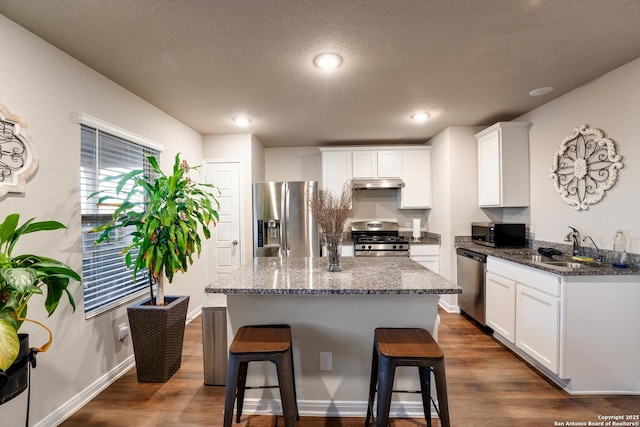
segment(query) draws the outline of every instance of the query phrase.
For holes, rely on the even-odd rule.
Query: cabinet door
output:
[[[334,152],[322,152],[322,189],[330,191],[337,195],[341,194],[344,186],[352,177],[352,153],[345,151],[338,151]]]
[[[412,256],[411,259],[417,262],[428,269],[438,274],[439,274],[439,256]]]
[[[382,178],[401,178],[402,160],[402,156],[400,151],[377,151],[377,177]]]
[[[515,282],[504,277],[489,272],[486,275],[486,324],[511,343],[515,343],[516,330],[515,321],[515,313],[516,299],[515,294],[516,286]]]
[[[378,160],[376,151],[354,151],[352,155],[353,157],[353,178],[375,178],[377,175],[377,160]]]
[[[558,374],[559,356],[559,330],[560,326],[559,311],[559,298],[548,295],[518,283],[516,289],[516,346],[554,373]]]
[[[431,207],[431,152],[428,148],[421,150],[407,150],[402,152],[402,173],[401,177],[405,183],[405,187],[401,188],[398,195],[398,208],[403,209],[423,209]]]
[[[500,206],[502,201],[501,164],[502,164],[501,151],[500,128],[495,130],[483,136],[478,139],[478,162],[479,206]]]

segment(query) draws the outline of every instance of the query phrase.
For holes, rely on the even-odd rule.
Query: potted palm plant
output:
[[[201,232],[206,240],[212,235],[209,226],[217,223],[219,204],[213,193],[215,186],[193,182],[189,175],[190,168],[185,161],[181,161],[179,152],[175,157],[172,173],[168,176],[161,170],[156,159],[152,156],[147,157],[153,173],[147,175],[142,168],[106,179],[116,181],[115,194],[102,191],[89,196],[99,195],[98,204],[112,204],[116,206],[110,221],[94,230],[101,233],[96,242],[110,241],[116,229],[128,229],[133,242],[123,250],[126,265],[133,268],[134,281],[138,272],[143,271],[150,276],[151,298],[127,309],[134,349],[138,381],[146,382],[166,382],[180,366],[189,296],[164,296],[164,277],[171,283],[176,272],[185,272],[192,263],[194,253],[200,256],[202,243]],[[137,253],[134,260],[132,253]]]
[[[47,289],[44,306],[50,316],[56,309],[64,294],[75,311],[74,299],[67,288],[71,280],[80,281],[80,276],[66,264],[57,260],[39,255],[29,254],[14,255],[13,251],[20,238],[24,235],[42,231],[48,231],[67,228],[57,221],[35,221],[34,217],[19,225],[20,215],[15,213],[7,216],[0,225],[0,404],[12,399],[26,389],[28,380],[27,363],[36,352],[46,351],[52,343],[52,331],[42,323],[26,318],[29,299],[35,295],[44,296],[43,288]],[[49,332],[49,341],[39,348],[29,349],[28,334],[17,333],[24,321],[36,323]]]

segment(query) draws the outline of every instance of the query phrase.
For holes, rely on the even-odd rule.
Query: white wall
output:
[[[321,153],[318,147],[304,147],[272,148],[265,148],[265,181],[316,181],[321,182],[322,177],[321,164]]]
[[[0,67],[0,103],[25,120],[39,155],[39,170],[27,184],[25,196],[9,195],[0,200],[0,218],[14,212],[20,213],[23,220],[32,217],[57,220],[67,225],[69,230],[55,232],[45,241],[26,238],[15,250],[52,256],[68,263],[81,272],[79,168],[80,162],[80,126],[73,118],[74,113],[83,112],[165,145],[160,165],[167,170],[172,165],[175,153],[179,151],[194,165],[202,160],[202,138],[199,134],[0,15],[0,39],[5,41],[3,51],[6,66]],[[29,306],[29,317],[46,322],[54,331],[54,341],[50,351],[39,355],[37,369],[33,370],[32,385],[31,423],[37,423],[89,386],[132,354],[131,339],[126,339],[124,344],[115,343],[114,326],[126,321],[126,309],[121,307],[86,321],[84,316],[81,284],[74,283],[69,286],[78,306],[74,314],[66,303],[48,320],[38,296],[34,296]],[[197,261],[187,274],[177,276],[167,292],[191,295],[190,309],[199,306],[204,298],[204,263]],[[22,396],[0,407],[0,425],[24,425],[24,411],[13,406],[21,404]],[[47,339],[35,328],[25,325],[22,330],[32,334],[32,345],[41,345]]]
[[[568,226],[576,227],[584,235],[590,235],[601,248],[612,249],[612,236],[617,228],[622,228],[631,242],[631,252],[640,253],[640,223],[638,214],[640,207],[638,184],[640,180],[640,145],[637,134],[640,110],[640,60],[639,58],[585,85],[518,118],[532,122],[530,133],[531,189],[531,222],[538,240],[561,242],[569,230]],[[615,142],[619,154],[623,157],[624,167],[619,173],[618,183],[609,191],[601,202],[592,206],[586,211],[578,211],[562,201],[560,197],[553,189],[549,174],[553,155],[559,148],[561,141],[583,123],[604,131],[605,135]]]
[[[428,227],[430,231],[441,235],[440,259],[440,274],[453,282],[457,281],[454,236],[470,236],[470,223],[474,221],[487,221],[486,214],[478,207],[477,174],[477,140],[474,135],[484,127],[449,127],[429,140],[432,147],[432,163],[433,193],[432,206]],[[444,304],[450,307],[454,307],[458,304],[456,295],[444,295],[440,297]]]

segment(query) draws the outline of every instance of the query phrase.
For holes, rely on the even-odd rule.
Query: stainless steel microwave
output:
[[[522,223],[499,223],[475,222],[471,224],[472,226],[472,241],[474,243],[497,248],[521,248],[526,246],[526,225]]]

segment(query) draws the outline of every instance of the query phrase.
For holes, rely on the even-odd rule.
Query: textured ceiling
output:
[[[291,0],[0,0],[0,12],[64,51],[203,134],[252,133],[266,146],[328,145],[338,143],[407,143],[424,141],[450,125],[489,125],[498,120],[510,120],[640,56],[640,0]],[[343,66],[329,75],[313,67],[312,58],[322,51],[334,51],[344,56]],[[416,110],[430,111],[432,118],[420,125],[409,120],[409,115]],[[230,120],[241,113],[253,118],[250,127],[241,131]],[[554,92],[531,98],[527,92],[541,86],[554,86]]]

